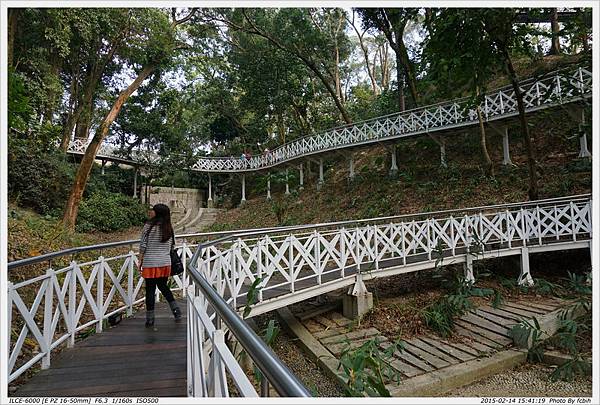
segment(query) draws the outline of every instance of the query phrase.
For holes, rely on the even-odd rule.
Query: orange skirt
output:
[[[171,267],[169,264],[168,266],[156,267],[142,267],[142,277],[145,278],[158,278],[169,277],[171,273]]]

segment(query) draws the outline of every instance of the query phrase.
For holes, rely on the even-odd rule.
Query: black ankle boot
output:
[[[146,318],[145,327],[148,328],[153,327],[155,322],[154,311],[146,311]]]
[[[176,322],[177,322],[181,321],[182,317],[182,314],[180,309],[176,301],[175,301],[168,302],[174,316]]]

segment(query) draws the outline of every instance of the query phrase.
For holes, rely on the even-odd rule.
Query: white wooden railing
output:
[[[388,222],[376,221],[356,227],[343,226],[335,229],[315,229],[308,232],[276,232],[258,236],[251,235],[208,245],[200,245],[193,262],[219,293],[236,308],[246,305],[249,286],[260,278],[251,314],[258,314],[350,285],[355,284],[358,272],[364,280],[435,267],[438,258],[443,257],[443,264],[466,262],[475,259],[521,254],[524,247],[529,251],[556,250],[588,247],[591,240],[591,199],[586,197],[567,200],[555,200],[514,205],[487,207],[460,216],[450,215],[436,217],[422,214],[422,218]]]
[[[202,157],[189,169],[204,172],[250,172],[275,166],[301,157],[353,146],[377,142],[472,125],[478,123],[475,107],[471,105],[469,98],[461,98],[352,124],[294,140],[276,148],[266,154],[255,155],[248,158],[232,157]],[[526,113],[559,105],[578,102],[592,96],[592,73],[587,67],[580,67],[575,70],[555,72],[537,80],[533,78],[521,82],[521,90],[523,94]],[[491,92],[485,96],[480,106],[485,122],[494,121],[518,115],[517,102],[514,91],[510,85]],[[127,159],[118,155],[117,150],[111,146],[103,145],[98,153],[98,157],[111,158],[141,163],[158,158],[147,151],[133,151]],[[68,153],[83,154],[88,144],[86,140],[74,140],[69,144]]]

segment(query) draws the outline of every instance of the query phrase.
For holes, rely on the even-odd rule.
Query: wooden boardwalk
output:
[[[486,305],[479,306],[456,320],[456,334],[450,339],[443,339],[431,333],[401,341],[405,350],[394,352],[394,358],[391,364],[400,373],[402,381],[482,357],[489,356],[493,353],[507,349],[513,345],[509,332],[513,325],[524,319],[529,319],[550,313],[566,304],[557,299],[546,298],[531,302],[517,301],[504,303],[497,308]],[[392,343],[375,328],[357,328],[352,321],[344,317],[336,311],[320,314],[315,309],[294,314],[301,324],[337,359],[346,347],[357,348],[367,341],[377,337],[381,349],[387,349]],[[394,382],[388,381],[387,387],[391,392],[398,385]],[[314,315],[310,316],[311,311]]]
[[[16,391],[15,396],[76,396],[85,397],[130,396],[177,397],[186,396],[186,301],[179,301],[184,317],[181,322],[175,323],[167,304],[163,302],[156,304],[156,319],[154,328],[145,329],[145,311],[140,311],[130,318],[124,319],[118,325],[77,343],[73,348],[65,349],[52,360],[51,368],[41,371]]]

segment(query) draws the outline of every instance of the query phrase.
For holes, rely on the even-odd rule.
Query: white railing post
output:
[[[228,397],[227,378],[226,380],[225,371],[219,350],[216,349],[216,345],[225,345],[224,335],[223,330],[218,329],[213,332],[212,341],[213,346],[211,360],[210,369],[212,373],[211,384],[209,388],[209,394],[214,397]]]
[[[42,360],[41,368],[46,369],[50,367],[51,348],[52,344],[53,336],[52,323],[54,311],[53,304],[54,299],[53,294],[54,290],[53,279],[55,277],[54,270],[50,268],[46,271],[45,288],[44,318],[43,336],[48,350]]]
[[[261,239],[259,238],[256,245],[257,247],[257,275],[259,279],[262,279],[260,283],[261,287],[264,287],[264,280],[262,280],[263,274],[262,251],[262,246]],[[258,288],[258,302],[262,302],[263,300],[263,293],[262,288]]]
[[[343,227],[337,232],[339,232],[340,244],[340,251],[341,273],[341,277],[344,278],[345,276],[345,268],[347,264],[347,258],[348,256],[346,251],[345,236],[345,228]],[[319,280],[320,282],[320,277]]]
[[[284,243],[288,243],[287,251],[288,249],[288,262],[290,282],[290,289],[293,294],[295,291],[295,278],[293,264],[293,251],[292,234],[289,234],[286,238]]]
[[[187,324],[186,335],[186,356],[187,360],[186,365],[186,371],[187,393],[188,397],[194,396],[193,371],[195,357],[194,355],[195,351],[193,347],[194,342],[193,335],[193,324],[195,317],[193,306],[194,295],[193,286],[189,286],[186,299],[186,306],[187,316],[186,320]]]
[[[135,300],[134,293],[134,260],[135,254],[131,249],[128,254],[129,254],[128,272],[127,279],[127,292],[128,298],[127,317],[132,316],[133,312],[133,305]]]
[[[104,303],[104,257],[100,256],[98,265],[97,278],[97,295],[96,299],[97,307],[99,312],[99,316],[97,320],[96,333],[100,333],[103,331],[103,327],[104,309],[103,311]]]
[[[453,256],[457,255],[455,253],[456,245],[454,227],[455,222],[453,216],[450,216],[450,226],[451,240],[451,244],[452,256]]]
[[[313,252],[315,260],[315,269],[317,273],[317,277],[318,285],[320,285],[322,281],[322,274],[320,262],[320,238],[318,232],[315,230],[313,234],[314,240],[315,242]]]
[[[378,226],[374,224],[373,228],[373,232],[375,259],[375,269],[379,271],[379,249]]]
[[[574,205],[572,201],[570,203],[570,213],[572,233],[573,241],[575,241],[577,240],[576,233],[576,226],[575,222],[576,222]]]
[[[431,261],[432,259],[432,247],[431,228],[431,222],[429,218],[426,219],[427,231],[427,247],[428,253],[427,251],[428,256],[428,260]]]
[[[187,286],[187,267],[188,263],[187,246],[186,240],[184,240],[182,244],[182,248],[181,249],[182,253],[181,257],[182,257],[183,272],[180,276],[181,281],[182,285],[182,297],[185,297],[187,292],[186,288]]]
[[[72,347],[75,345],[75,341],[77,325],[76,313],[77,311],[77,301],[76,297],[77,291],[76,287],[77,279],[76,275],[77,267],[77,262],[73,260],[70,265],[71,269],[68,275],[70,277],[69,281],[68,296],[69,297],[68,306],[69,322],[68,322],[70,337],[67,344],[68,347]]]
[[[529,238],[529,234],[527,230],[527,224],[525,214],[526,216],[524,209],[520,207],[521,218],[521,222],[522,240],[523,246],[526,246]]]
[[[11,353],[10,352],[11,343],[12,327],[12,296],[14,287],[12,282],[7,281],[7,303],[6,305],[7,313],[6,336],[7,334],[6,357],[7,359],[10,358]],[[7,361],[7,367],[6,372],[7,378],[10,378],[11,367],[10,366],[9,361]]]

